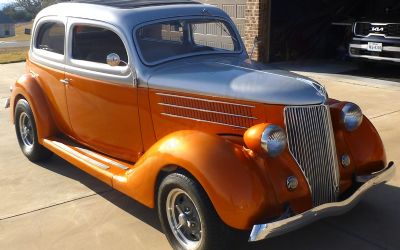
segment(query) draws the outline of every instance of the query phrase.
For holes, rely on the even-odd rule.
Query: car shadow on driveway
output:
[[[397,211],[400,206],[400,188],[384,184],[376,188],[366,195],[358,205],[353,210],[346,214],[340,216],[328,218],[320,221],[296,231],[280,236],[262,241],[248,244],[248,249],[252,249],[256,250],[267,249],[272,250],[277,249],[281,250],[304,249],[384,249],[400,249],[400,242],[398,239],[398,227],[400,224],[400,213]],[[48,170],[80,182],[106,200],[150,226],[161,232],[161,229],[156,210],[145,206],[115,190],[93,177],[65,161],[57,156],[53,156],[49,161],[40,163],[38,165]]]
[[[84,185],[100,196],[126,212],[130,214],[159,231],[161,232],[161,228],[158,219],[156,210],[147,207],[114,189],[83,171],[54,154],[49,160],[37,163],[36,164],[48,170],[77,181]]]

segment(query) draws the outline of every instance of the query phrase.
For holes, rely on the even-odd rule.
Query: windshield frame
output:
[[[144,65],[149,66],[155,66],[163,63],[185,58],[197,56],[208,55],[212,55],[229,54],[227,55],[237,54],[239,55],[243,53],[243,41],[235,26],[229,19],[219,16],[177,16],[175,17],[158,19],[147,22],[142,23],[136,26],[133,30],[132,34],[135,48],[140,59]],[[237,40],[238,50],[234,51],[209,51],[189,53],[175,56],[169,57],[165,59],[152,62],[148,62],[143,55],[137,39],[137,34],[139,29],[143,27],[148,25],[160,23],[177,20],[192,20],[202,20],[200,19],[208,20],[214,20],[219,21],[225,24],[227,28],[234,36],[232,40]]]

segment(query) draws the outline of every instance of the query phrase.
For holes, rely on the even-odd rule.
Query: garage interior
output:
[[[351,39],[352,31],[352,23],[363,18],[371,18],[374,20],[383,20],[386,16],[400,13],[400,2],[396,0],[355,0],[351,1],[343,0],[305,0],[301,1],[285,0],[271,0],[270,27],[270,31],[269,62],[287,61],[311,59],[331,59],[348,60],[347,56],[348,44]]]

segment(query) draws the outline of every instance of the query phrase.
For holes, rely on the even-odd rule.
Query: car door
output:
[[[39,20],[35,26],[33,37],[33,41],[31,45],[29,59],[27,62],[30,72],[40,84],[48,99],[53,118],[54,118],[58,127],[63,133],[67,134],[71,133],[65,93],[65,85],[61,82],[65,77],[64,69],[65,57],[65,44],[66,18],[60,17],[44,17]]]
[[[65,74],[67,83],[66,92],[68,107],[68,111],[72,128],[78,141],[97,151],[102,152],[113,157],[128,161],[136,161],[143,148],[141,136],[138,109],[138,92],[135,86],[126,44],[121,33],[113,27],[105,23],[71,18],[68,22],[68,54]],[[111,53],[117,53],[124,62],[117,66],[109,66],[106,62],[106,56]]]

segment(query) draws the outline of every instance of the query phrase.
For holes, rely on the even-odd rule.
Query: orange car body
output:
[[[244,129],[231,128],[227,126],[161,116],[162,111],[156,103],[160,102],[158,93],[173,94],[183,94],[154,89],[116,86],[112,84],[92,81],[75,76],[71,84],[76,88],[88,83],[85,87],[90,88],[90,83],[97,85],[93,88],[107,94],[103,96],[99,95],[91,110],[70,118],[67,112],[66,103],[57,98],[63,96],[63,90],[50,89],[49,83],[59,81],[52,76],[63,73],[33,63],[28,60],[26,65],[30,72],[18,80],[12,93],[11,103],[15,105],[18,98],[26,98],[31,105],[38,124],[39,137],[42,144],[52,150],[57,150],[47,139],[56,137],[61,133],[70,137],[77,142],[103,154],[107,157],[118,159],[130,167],[129,171],[120,171],[118,168],[106,171],[85,164],[61,151],[56,152],[62,157],[111,186],[150,207],[154,207],[157,179],[164,169],[173,166],[185,169],[195,177],[205,189],[221,218],[226,224],[239,229],[250,229],[252,225],[257,224],[278,216],[282,213],[285,204],[290,203],[297,214],[312,208],[310,191],[300,169],[288,150],[276,159],[265,157],[247,149],[243,141]],[[354,173],[360,175],[378,171],[386,167],[386,159],[382,142],[377,132],[368,119],[364,118],[362,126],[353,133],[346,132],[338,121],[333,123],[338,158],[345,152],[351,152],[352,164],[347,168],[340,168],[340,191],[344,192],[352,186]],[[284,105],[270,105],[213,98],[211,100],[255,106],[250,114],[257,118],[250,126],[261,123],[272,123],[284,126],[283,111]],[[97,119],[107,111],[96,111],[94,107],[104,107],[104,104],[110,108],[111,117],[118,117],[118,123],[104,121],[104,126],[88,127],[83,119]],[[290,175],[298,177],[300,188],[294,192],[288,191],[285,184],[285,178]],[[334,121],[339,116],[341,103],[332,100],[331,113]],[[74,106],[88,105],[84,98],[72,98]],[[69,119],[79,120],[79,124],[72,130]],[[211,99],[207,96],[183,95],[192,98]],[[87,138],[74,134],[76,130],[91,137]],[[102,138],[111,139],[104,144],[97,142]],[[120,102],[127,99],[131,99],[131,103]],[[124,107],[131,110],[129,117]],[[126,94],[133,98],[122,98]],[[84,88],[77,90],[84,92]]]
[[[308,181],[288,147],[277,157],[270,157],[264,152],[259,143],[262,132],[270,123],[286,128],[284,110],[287,104],[262,102],[224,96],[219,93],[210,94],[157,87],[143,83],[138,72],[139,83],[129,85],[87,77],[70,71],[53,68],[35,59],[31,52],[26,65],[26,72],[14,85],[11,98],[11,115],[18,100],[24,97],[31,106],[37,125],[39,143],[71,163],[116,189],[149,207],[154,208],[158,182],[166,173],[180,169],[194,177],[205,190],[222,221],[234,228],[248,230],[254,225],[270,221],[281,216],[289,205],[293,214],[299,214],[313,208],[312,196]],[[348,132],[341,121],[341,112],[345,103],[330,99],[324,103],[329,107],[332,125],[336,159],[340,159],[346,153],[352,158],[349,166],[342,167],[339,160],[338,169],[340,178],[339,187],[340,195],[349,191],[354,185],[354,176],[366,175],[384,169],[387,165],[383,144],[376,130],[366,116],[356,131]],[[298,179],[298,187],[294,190],[288,190],[286,180],[289,175]],[[68,79],[68,84],[59,83],[63,79]],[[242,61],[251,64],[249,60]]]

